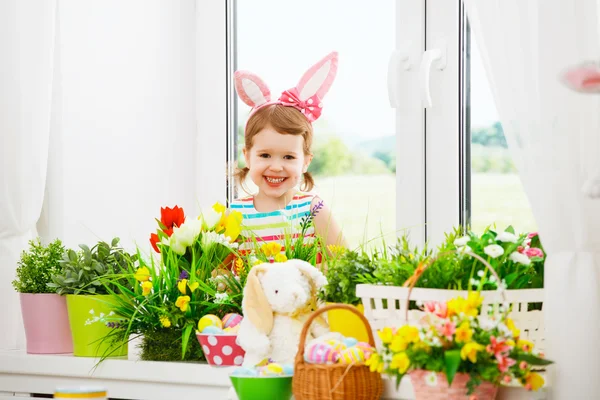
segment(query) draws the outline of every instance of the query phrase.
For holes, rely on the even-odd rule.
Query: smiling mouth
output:
[[[282,177],[276,178],[270,177],[266,177],[265,175],[265,179],[269,184],[273,184],[276,185],[281,183],[285,181],[288,178]]]

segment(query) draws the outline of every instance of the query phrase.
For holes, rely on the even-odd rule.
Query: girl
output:
[[[256,195],[232,201],[230,209],[241,212],[243,217],[243,233],[254,236],[259,243],[276,241],[283,245],[285,234],[294,239],[303,234],[309,239],[316,234],[322,237],[327,245],[345,245],[340,229],[332,217],[329,209],[319,197],[310,193],[315,183],[307,170],[313,157],[311,151],[313,132],[312,122],[320,116],[322,108],[322,99],[329,89],[336,75],[338,58],[337,52],[333,52],[313,66],[305,73],[296,87],[286,91],[275,101],[270,101],[270,91],[264,82],[252,73],[241,71],[235,72],[235,84],[238,96],[253,109],[245,127],[245,145],[243,152],[247,167],[236,171],[236,177],[243,187],[244,180],[249,177],[259,190]],[[301,227],[301,219],[312,213],[314,224],[304,231]],[[246,244],[245,249],[251,248],[251,242]]]

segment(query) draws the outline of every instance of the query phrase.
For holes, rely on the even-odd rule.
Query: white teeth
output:
[[[268,182],[271,183],[281,183],[286,178],[275,178],[265,177]]]

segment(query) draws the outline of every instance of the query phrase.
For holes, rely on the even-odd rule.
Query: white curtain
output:
[[[41,212],[45,189],[49,139],[52,108],[53,75],[56,25],[56,1],[4,0],[0,2],[0,223],[0,316],[3,327],[0,331],[0,349],[13,349],[22,343],[22,325],[18,297],[11,284],[15,276],[15,267],[21,251],[26,248],[28,240],[35,236],[35,227]]]
[[[591,399],[600,396],[600,350],[597,340],[600,329],[600,199],[594,200],[582,192],[582,187],[600,171],[600,96],[577,93],[563,86],[559,77],[564,70],[585,60],[598,60],[600,56],[598,33],[598,12],[596,0],[565,1],[561,0],[464,0],[472,31],[480,50],[512,156],[516,164],[539,228],[539,233],[548,255],[545,271],[546,300],[544,305],[546,326],[547,357],[556,361],[550,381],[552,399]]]

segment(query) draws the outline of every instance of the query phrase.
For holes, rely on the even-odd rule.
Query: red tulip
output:
[[[154,250],[158,253],[160,253],[160,251],[158,247],[157,246],[158,241],[159,243],[159,238],[157,234],[153,233],[150,236],[150,242]]]
[[[172,228],[181,226],[185,222],[184,210],[176,205],[172,209],[168,207],[162,208],[161,206],[161,223],[165,226],[167,230]]]

